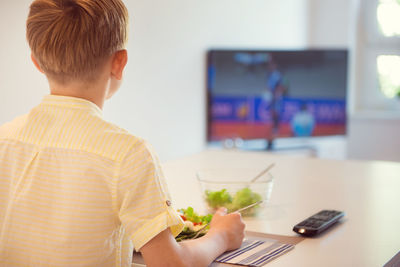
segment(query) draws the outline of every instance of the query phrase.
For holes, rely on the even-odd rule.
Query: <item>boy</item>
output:
[[[148,266],[207,266],[222,252],[239,247],[243,238],[244,225],[238,213],[228,214],[223,210],[217,211],[206,236],[192,241],[177,243],[173,237],[182,229],[183,222],[171,206],[158,161],[146,142],[103,120],[101,114],[104,101],[117,91],[127,62],[127,53],[125,49],[127,16],[127,11],[121,0],[35,0],[31,6],[27,21],[27,39],[32,52],[32,60],[37,68],[47,76],[51,94],[44,97],[43,101],[28,114],[0,127],[0,266],[130,266],[133,249],[141,252]]]

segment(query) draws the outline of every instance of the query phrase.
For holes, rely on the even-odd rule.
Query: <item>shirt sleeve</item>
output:
[[[131,238],[136,251],[158,234],[169,227],[174,236],[178,235],[182,230],[184,226],[182,219],[172,205],[162,170],[157,157],[150,146],[146,142],[139,140],[132,148],[121,163],[118,183],[117,187],[117,198],[119,209],[119,217],[127,235]]]

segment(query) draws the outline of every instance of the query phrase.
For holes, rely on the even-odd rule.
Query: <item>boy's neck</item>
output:
[[[72,97],[81,98],[89,101],[97,105],[102,110],[104,103],[106,99],[107,91],[107,83],[102,83],[104,84],[98,82],[94,84],[90,84],[75,82],[70,83],[66,85],[60,85],[50,80],[49,81],[51,95],[69,96]]]

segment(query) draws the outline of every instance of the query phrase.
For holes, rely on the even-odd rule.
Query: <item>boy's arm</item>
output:
[[[244,224],[239,213],[226,214],[226,210],[221,209],[217,211],[211,223],[209,232],[204,236],[197,239],[177,243],[171,233],[169,229],[163,231],[152,239],[141,248],[140,251],[148,267],[169,266],[208,266],[217,257],[225,251],[239,248],[244,237]]]

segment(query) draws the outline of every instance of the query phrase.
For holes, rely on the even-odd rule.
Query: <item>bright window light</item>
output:
[[[377,18],[380,29],[383,35],[387,37],[400,36],[400,0],[379,0],[377,11]]]
[[[384,95],[389,98],[393,98],[397,96],[400,97],[400,56],[394,55],[381,55],[377,57],[377,68],[380,88]]]

